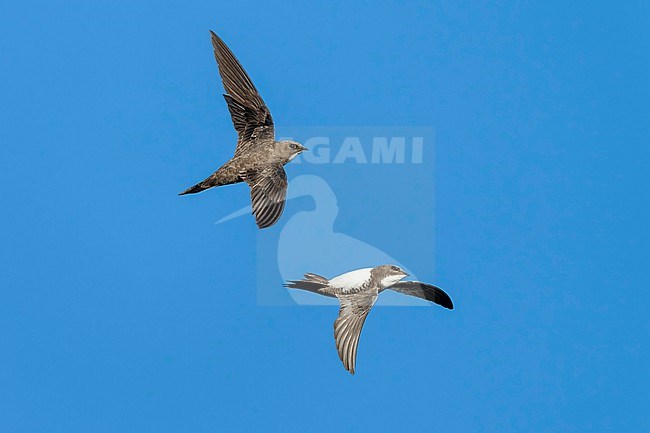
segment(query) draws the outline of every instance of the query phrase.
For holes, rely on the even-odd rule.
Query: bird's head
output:
[[[391,265],[383,265],[376,268],[377,271],[380,278],[380,284],[384,287],[390,287],[409,275],[403,270],[399,266]]]
[[[278,147],[277,145],[276,150],[279,154],[286,162],[290,161],[302,152],[308,150],[308,149],[298,142],[290,140],[287,140],[278,142]]]

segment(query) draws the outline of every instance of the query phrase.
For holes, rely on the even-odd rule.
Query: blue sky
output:
[[[642,2],[592,3],[589,7],[558,2],[309,2],[250,2],[142,2],[5,2],[0,5],[1,184],[0,432],[394,431],[487,432],[637,432],[648,428],[649,376],[648,181],[650,7]],[[215,226],[215,220],[245,204],[246,187],[235,186],[180,199],[175,194],[207,175],[232,153],[235,136],[222,98],[207,29],[218,31],[242,61],[272,110],[280,136],[284,125],[421,125],[435,127],[435,196],[421,206],[435,207],[434,259],[428,269],[418,263],[418,274],[448,290],[457,307],[452,313],[438,308],[378,308],[370,313],[361,341],[357,376],[344,372],[333,346],[332,327],[337,307],[258,307],[255,249],[260,235],[248,217]],[[359,209],[422,227],[421,212],[357,199]],[[380,218],[351,220],[352,206],[341,206],[348,219],[335,229],[368,237],[386,227]],[[288,175],[309,174],[310,166],[291,164]],[[346,200],[361,196],[355,187]]]

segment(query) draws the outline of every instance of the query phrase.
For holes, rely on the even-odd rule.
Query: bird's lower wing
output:
[[[368,313],[374,304],[377,298],[378,293],[376,289],[375,291],[352,294],[337,295],[340,302],[339,316],[334,323],[334,336],[339,356],[344,366],[351,374],[355,373],[356,358],[358,345],[361,331]]]
[[[448,294],[438,287],[424,283],[415,281],[403,281],[387,288],[389,289],[401,293],[430,301],[450,310],[454,308],[453,303]]]
[[[241,170],[240,175],[250,187],[251,191],[252,210],[257,224],[260,229],[268,227],[276,223],[282,214],[285,204],[287,188],[287,179],[285,171],[281,165],[271,165],[242,171]]]

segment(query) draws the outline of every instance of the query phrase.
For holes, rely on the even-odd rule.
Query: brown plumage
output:
[[[270,112],[251,80],[239,62],[220,37],[211,31],[212,45],[225,91],[224,95],[238,138],[234,156],[209,177],[184,191],[178,195],[197,193],[213,187],[242,182],[246,182],[250,187],[253,212],[258,228],[266,228],[276,223],[283,212],[287,188],[287,179],[283,166],[307,148],[294,141],[276,141],[273,120]]]

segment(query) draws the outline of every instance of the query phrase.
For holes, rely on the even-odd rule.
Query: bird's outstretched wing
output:
[[[272,117],[268,108],[242,66],[224,42],[214,32],[210,31],[215,56],[225,91],[224,97],[227,103],[235,129],[239,136],[235,156],[242,153],[248,147],[260,139],[274,139],[274,127]]]
[[[367,315],[377,299],[378,293],[376,289],[372,291],[362,292],[353,294],[337,295],[340,302],[339,316],[334,323],[334,336],[339,356],[344,366],[351,374],[355,373],[357,349],[361,331]]]
[[[450,310],[454,308],[452,301],[448,294],[438,287],[424,283],[415,281],[404,281],[396,283],[395,285],[386,288],[397,292],[431,301]]]
[[[257,224],[260,229],[268,227],[276,223],[279,219],[284,209],[287,189],[287,179],[285,171],[281,165],[269,165],[264,167],[245,170],[240,171],[240,175],[244,181],[248,184],[251,190],[252,211]]]

